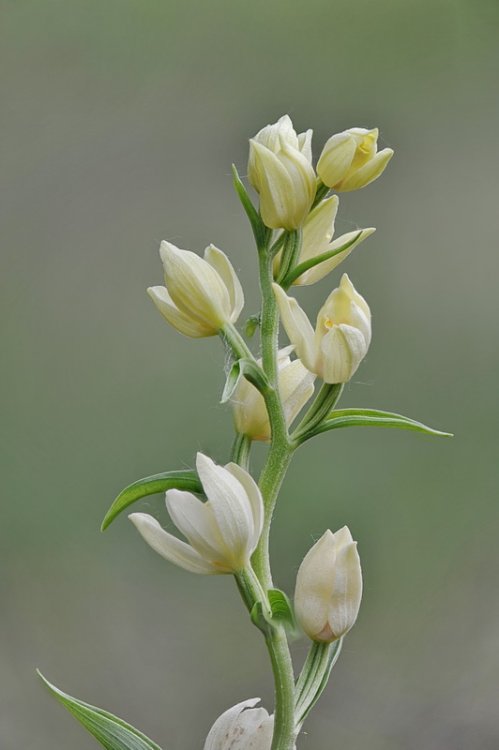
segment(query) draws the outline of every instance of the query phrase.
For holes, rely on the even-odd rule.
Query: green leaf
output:
[[[282,591],[278,589],[269,589],[267,593],[272,613],[271,625],[282,625],[287,632],[289,638],[296,639],[301,633],[296,621],[293,608],[287,595]]]
[[[292,268],[285,274],[284,278],[281,282],[281,286],[285,289],[287,289],[304,273],[308,270],[334,257],[347,250],[358,241],[364,230],[359,230],[359,232],[350,240],[335,250],[330,250],[304,261]]]
[[[260,601],[257,601],[251,609],[250,616],[252,621],[264,634],[268,634],[270,628],[275,628],[282,625],[291,635],[296,635],[298,631],[292,607],[286,594],[282,591],[278,589],[268,589],[267,594],[271,611],[267,612]]]
[[[268,634],[272,626],[271,621],[266,615],[262,603],[258,600],[253,606],[250,612],[250,618],[253,623],[264,635]]]
[[[263,248],[266,244],[268,238],[270,234],[270,230],[265,226],[258,212],[254,206],[238,173],[236,166],[232,164],[233,184],[236,192],[250,222],[258,248]]]
[[[292,607],[288,597],[284,592],[278,589],[269,589],[267,593],[272,612],[272,620],[280,623],[292,630],[296,630],[296,623]]]
[[[133,503],[142,498],[153,494],[160,493],[173,488],[198,493],[202,493],[202,486],[196,473],[190,470],[183,471],[173,471],[165,472],[150,476],[136,481],[123,489],[113,502],[102,523],[101,530],[104,531],[119,514]]]
[[[312,434],[316,434],[339,428],[357,426],[371,426],[378,427],[395,428],[414,431],[430,435],[446,437],[453,437],[452,433],[443,432],[427,426],[422,423],[399,414],[379,410],[369,409],[362,409],[350,408],[352,409],[337,410],[331,411],[326,420],[319,425]]]
[[[263,394],[267,392],[269,388],[269,383],[267,378],[262,369],[255,360],[245,359],[240,359],[232,365],[228,375],[222,396],[221,403],[226,403],[233,394],[241,377],[245,378],[251,383]]]
[[[66,694],[53,685],[37,670],[38,674],[48,689],[68,710],[97,740],[107,750],[162,750],[159,746],[145,735],[127,723],[110,713],[85,703]]]
[[[239,361],[234,362],[229,371],[224,388],[221,399],[222,404],[226,403],[230,399],[233,394],[242,375],[241,370],[241,360],[237,360]]]
[[[296,725],[298,730],[319,699],[327,685],[332,670],[337,661],[341,651],[343,641],[343,637],[331,643],[324,643],[314,642],[311,647],[296,686],[297,687],[295,709]]]

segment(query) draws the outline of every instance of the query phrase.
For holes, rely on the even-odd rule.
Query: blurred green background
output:
[[[498,747],[499,634],[497,508],[497,257],[498,5],[495,0],[264,1],[1,0],[0,5],[2,133],[1,164],[2,477],[0,663],[0,744],[2,748],[89,750],[97,745],[46,693],[33,674],[36,666],[65,690],[127,718],[169,750],[200,747],[214,718],[235,702],[258,694],[272,707],[272,687],[263,644],[245,616],[229,577],[196,578],[155,556],[123,517],[102,536],[98,526],[114,495],[129,481],[161,470],[191,466],[196,449],[225,462],[231,441],[231,415],[218,401],[223,385],[223,350],[218,340],[187,341],[168,327],[144,293],[147,285],[162,283],[158,249],[161,238],[200,252],[211,240],[230,255],[247,289],[247,313],[256,310],[255,255],[248,227],[231,187],[230,162],[245,170],[248,137],[287,111],[300,131],[313,126],[316,157],[329,134],[351,126],[381,127],[381,146],[392,146],[397,153],[382,179],[364,190],[341,197],[338,231],[373,225],[379,229],[343,266],[372,305],[375,337],[368,357],[347,389],[342,404],[392,409],[456,433],[453,441],[394,431],[354,430],[329,434],[301,449],[285,483],[272,538],[277,584],[291,592],[301,557],[321,531],[348,523],[359,543],[365,574],[364,605],[328,689],[300,740],[302,749],[491,750]],[[340,274],[298,293],[307,310],[314,312]],[[141,506],[156,511],[163,501],[155,496]],[[299,661],[307,644],[294,647]]]

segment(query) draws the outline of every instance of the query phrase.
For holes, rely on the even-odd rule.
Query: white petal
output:
[[[287,425],[291,425],[295,418],[312,395],[314,391],[314,386],[315,374],[308,371],[298,358],[279,370],[279,388]]]
[[[220,250],[213,245],[211,245],[205,249],[204,257],[209,264],[217,271],[228,291],[230,300],[231,313],[230,322],[236,322],[241,312],[244,305],[244,294],[241,284],[235,271],[227,256]]]
[[[375,231],[375,228],[364,228],[366,229],[349,232],[342,235],[329,244],[325,251],[335,251],[348,243],[352,243],[347,249],[339,253],[328,260],[321,263],[302,274],[294,283],[297,285],[309,285],[315,283],[323,278],[346,259],[355,248]],[[352,242],[356,236],[356,240]]]
[[[338,182],[343,179],[349,168],[355,155],[356,147],[356,143],[355,139],[347,130],[330,137],[324,146],[321,155],[317,164],[317,172],[323,183],[330,187],[335,187]]]
[[[334,533],[334,537],[337,551],[349,544],[353,543],[353,539],[350,531],[347,525],[338,530]]]
[[[362,577],[360,563],[356,542],[352,542],[338,550],[334,570],[334,582],[329,611],[328,620],[331,630],[336,637],[341,637],[353,626],[357,618],[362,595]]]
[[[133,513],[128,516],[145,540],[156,552],[169,561],[191,572],[202,574],[215,574],[220,572],[200,556],[192,547],[165,531],[152,516],[142,513]]]
[[[344,192],[355,190],[366,186],[379,177],[383,172],[394,153],[392,149],[386,148],[379,152],[371,159],[357,170],[350,174],[336,186],[337,190]]]
[[[166,505],[172,520],[194,549],[205,559],[212,563],[219,562],[223,552],[223,543],[207,503],[204,503],[189,492],[174,489],[166,491]]]
[[[263,398],[257,389],[243,377],[239,381],[230,399],[236,430],[239,434],[247,435],[256,440],[267,440],[270,436],[270,429],[268,415]]]
[[[323,631],[328,622],[329,607],[334,582],[333,573],[336,557],[336,547],[333,533],[328,530],[313,546],[304,558],[299,568],[296,581],[295,598],[295,607],[297,620],[307,635],[314,639]]]
[[[260,193],[260,210],[264,223],[269,227],[275,229],[283,228],[288,229],[295,229],[302,225],[310,209],[316,191],[316,180],[314,171],[311,165],[302,153],[286,144],[282,144],[282,149],[276,154],[257,142],[252,142],[253,161]]]
[[[303,229],[303,234],[302,249],[299,261],[300,263],[315,257],[327,251],[330,242],[334,233],[334,224],[339,204],[339,200],[337,196],[331,196],[318,204],[308,216]]]
[[[292,344],[278,350],[277,355],[277,359],[278,367],[284,366],[290,362],[290,355],[296,347]],[[261,359],[258,361],[260,365],[262,364]]]
[[[308,130],[298,135],[298,147],[301,152],[307,159],[311,164],[312,160],[312,140],[313,130],[309,128]]]
[[[243,487],[247,495],[250,504],[253,517],[254,530],[251,548],[251,553],[255,550],[259,540],[263,526],[264,514],[264,508],[262,496],[259,487],[251,475],[241,467],[232,462],[225,466],[225,469],[231,473],[240,483]]]
[[[340,283],[340,288],[347,292],[348,296],[354,301],[357,306],[361,308],[364,313],[366,317],[370,319],[371,315],[370,309],[368,304],[364,297],[358,293],[353,284],[345,272],[342,276]]]
[[[254,533],[254,525],[251,505],[244,489],[240,482],[228,471],[222,467],[217,465],[205,455],[197,453],[196,466],[204,491],[210,502],[225,548],[226,559],[231,561],[234,570],[240,570],[248,564],[250,555],[249,551]]]
[[[292,194],[287,196],[290,215],[287,224],[282,226],[287,229],[293,229],[302,226],[308,215],[315,196],[317,184],[316,176],[313,168],[308,160],[301,152],[286,145],[278,155],[281,162],[284,165],[292,183],[293,190]]]
[[[290,340],[295,346],[297,354],[302,361],[306,368],[315,373],[315,363],[316,355],[314,345],[314,330],[306,314],[299,305],[295,298],[289,297],[279,285],[274,283],[273,288],[278,304],[283,324]]]
[[[168,242],[161,242],[160,253],[164,267],[166,286],[175,304],[183,313],[199,323],[211,326],[216,332],[230,317],[230,305],[229,292],[216,270],[206,261],[191,251],[180,249]]]
[[[345,383],[350,380],[367,352],[366,342],[363,334],[357,328],[344,324],[334,325],[322,339],[321,343],[322,365],[322,372],[321,376],[325,382],[333,384]]]
[[[251,708],[259,702],[261,698],[255,698],[240,702],[223,713],[214,723],[206,739],[204,746],[204,750],[229,750],[234,737],[234,733],[237,729],[239,718],[245,708]]]
[[[213,328],[199,323],[183,313],[177,308],[167,290],[164,286],[156,286],[147,288],[147,292],[160,312],[171,325],[182,334],[191,337],[205,337],[213,335],[216,333]]]

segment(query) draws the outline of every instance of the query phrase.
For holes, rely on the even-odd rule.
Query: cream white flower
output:
[[[299,359],[291,360],[289,356],[294,347],[290,346],[278,351],[278,379],[280,395],[282,400],[286,421],[289,426],[314,392],[314,382],[315,376],[306,369]],[[249,437],[253,440],[269,441],[271,437],[271,430],[268,414],[263,397],[255,387],[242,377],[231,398],[235,425],[238,432]]]
[[[357,618],[362,595],[362,576],[360,562],[356,544],[353,540],[349,530],[346,526],[333,534],[329,529],[309,551],[302,562],[297,575],[295,595],[295,610],[297,619],[303,630],[313,641],[331,642],[345,635],[353,626]]]
[[[351,128],[340,133],[333,135],[325,144],[317,165],[317,171],[320,178],[325,185],[338,191],[345,192],[362,188],[379,177],[383,172],[394,153],[391,148],[386,148],[379,152],[377,150],[378,129]]]
[[[224,712],[214,723],[205,741],[204,750],[270,750],[272,741],[274,718],[263,708],[254,708],[261,698],[255,698],[241,702]]]
[[[296,229],[302,226],[314,200],[316,189],[316,177],[311,162],[311,129],[299,135],[296,134],[289,116],[285,115],[275,124],[266,126],[251,140],[248,167],[248,177],[251,183],[260,196],[260,210],[263,221],[270,228]]]
[[[256,547],[261,533],[263,520],[263,502],[259,488],[249,473],[232,462],[224,467],[217,465],[205,455],[197,453],[196,467],[207,501],[203,502],[189,492],[173,489],[166,492],[166,505],[172,520],[189,542],[188,544],[164,530],[155,518],[145,513],[133,513],[129,517],[149,545],[166,559],[191,572],[207,574],[236,573],[249,566],[250,558]]]
[[[337,196],[331,196],[318,204],[309,214],[304,224],[301,251],[297,263],[303,263],[327,252],[339,250],[342,246],[351,243],[348,248],[329,259],[311,268],[303,273],[294,281],[294,285],[310,285],[322,279],[348,257],[352,250],[376,230],[372,228],[367,228],[346,233],[333,240],[335,220],[339,201]],[[276,264],[278,268],[279,257]]]
[[[213,245],[208,246],[205,250],[203,258],[190,251],[180,249],[168,242],[162,241],[160,248],[160,255],[164,266],[165,286],[150,287],[147,291],[161,313],[173,327],[185,335],[192,337],[205,337],[215,335],[227,323],[235,323],[244,305],[243,289],[227,256]]]
[[[311,165],[312,159],[312,154],[311,143],[313,131],[310,129],[300,134],[296,133],[289,115],[283,115],[276,123],[267,125],[263,128],[253,137],[252,141],[260,144],[274,153],[278,153],[282,148],[285,145],[292,149],[297,150],[302,153]],[[254,161],[254,153],[250,150],[248,165],[248,178],[253,187],[258,191],[260,190],[259,174]]]
[[[306,368],[320,377],[326,383],[336,384],[348,382],[367,353],[371,339],[371,316],[369,306],[365,300],[355,289],[348,276],[344,274],[338,287],[329,296],[318,314],[315,332],[305,312],[294,298],[288,296],[278,284],[273,284],[283,324],[290,340],[295,346],[296,352]]]

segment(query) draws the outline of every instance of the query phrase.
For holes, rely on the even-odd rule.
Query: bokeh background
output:
[[[33,673],[36,666],[65,690],[125,717],[169,750],[200,747],[213,720],[233,703],[258,694],[272,707],[272,686],[263,645],[246,618],[229,577],[199,578],[168,565],[147,547],[124,517],[100,535],[99,524],[115,494],[130,481],[162,470],[192,466],[196,449],[226,461],[231,440],[231,415],[218,402],[223,385],[223,349],[217,340],[188,341],[169,329],[145,294],[146,285],[162,283],[157,247],[163,238],[199,252],[212,240],[230,255],[247,289],[247,314],[256,311],[255,255],[249,230],[231,187],[230,163],[245,171],[248,137],[287,111],[300,131],[313,126],[316,156],[328,135],[351,126],[381,126],[381,143],[397,153],[382,179],[364,190],[341,197],[338,230],[374,225],[379,231],[343,265],[373,307],[375,332],[370,354],[347,389],[342,404],[392,409],[457,433],[453,441],[367,428],[329,434],[301,449],[288,475],[274,525],[273,546],[277,584],[291,592],[301,557],[321,531],[348,523],[359,542],[365,574],[365,596],[358,624],[348,638],[331,684],[301,738],[301,748],[388,750],[493,750],[499,743],[499,652],[497,454],[497,277],[498,4],[493,0],[310,0],[196,1],[140,0],[4,0],[0,2],[2,134],[1,273],[2,362],[0,740],[2,748],[90,750],[96,743],[45,692]],[[339,274],[299,293],[302,304],[313,313]],[[141,506],[158,513],[162,500],[154,496]],[[298,662],[307,644],[294,645]]]

